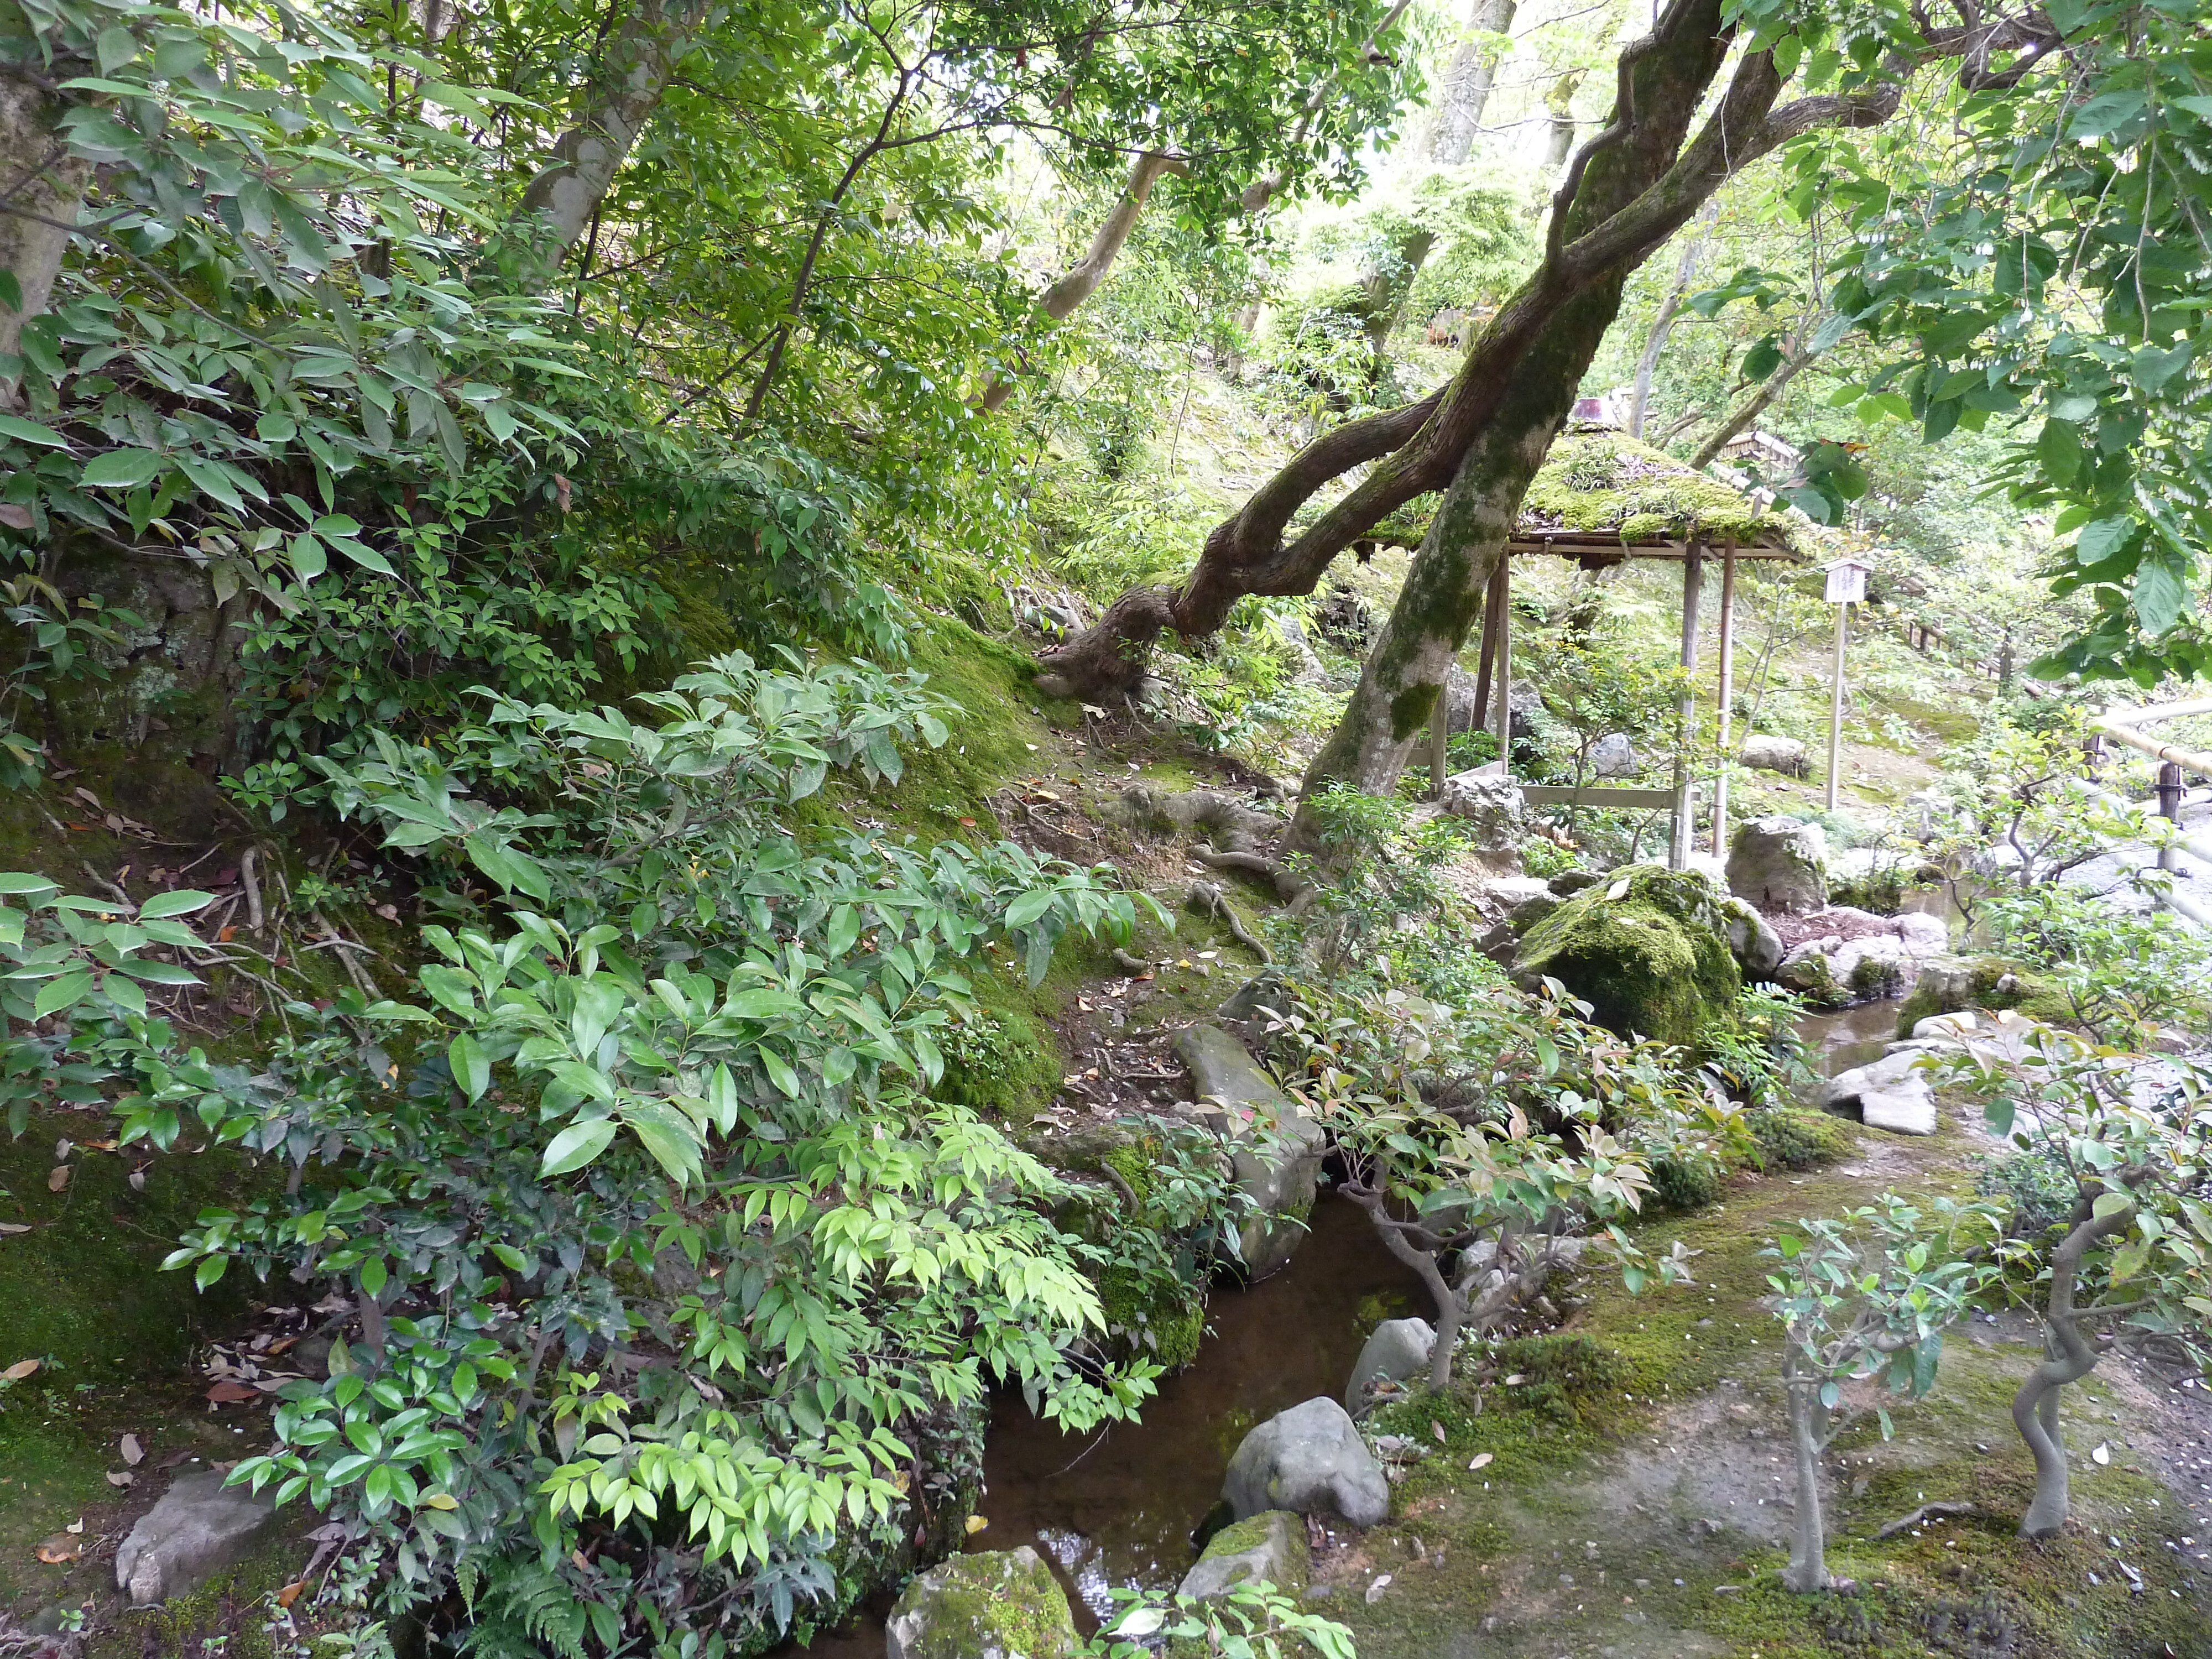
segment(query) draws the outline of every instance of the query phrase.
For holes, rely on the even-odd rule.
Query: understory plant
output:
[[[732,655],[645,701],[654,722],[495,699],[445,757],[385,738],[372,762],[325,764],[334,799],[422,862],[425,889],[454,921],[422,930],[428,960],[401,1000],[290,1004],[292,1032],[256,1071],[208,1066],[132,1011],[129,962],[100,980],[94,957],[133,945],[76,901],[38,922],[69,933],[16,975],[63,969],[37,1011],[78,1023],[58,1037],[10,1030],[9,1075],[27,1043],[48,1060],[123,1042],[122,1138],[166,1146],[229,1142],[289,1170],[283,1194],[204,1215],[167,1262],[210,1285],[234,1267],[329,1295],[336,1339],[328,1379],[285,1383],[270,1446],[232,1478],[328,1511],[391,1615],[410,1608],[470,1652],[627,1650],[710,1656],[805,1632],[928,1548],[951,1547],[975,1495],[983,1393],[1001,1380],[1071,1429],[1133,1413],[1158,1368],[1100,1361],[1097,1279],[1117,1265],[1113,1236],[1091,1243],[1054,1224],[1071,1188],[969,1109],[934,1098],[947,1020],[975,1007],[988,943],[1040,978],[1067,928],[1126,938],[1137,902],[1097,872],[1038,860],[1014,847],[916,846],[848,829],[803,838],[784,819],[837,772],[875,787],[898,775],[900,743],[944,741],[937,701],[913,678],[854,668],[763,667]]]
[[[1848,1419],[1836,1416],[1846,1383],[1882,1374],[1893,1396],[1917,1401],[1934,1386],[1944,1333],[2000,1272],[1992,1250],[2002,1237],[2001,1218],[1993,1206],[1936,1199],[1925,1208],[1887,1192],[1875,1204],[1850,1209],[1838,1218],[1801,1219],[1760,1255],[1778,1261],[1769,1305],[1785,1329],[1784,1379],[1796,1466],[1797,1532],[1783,1582],[1800,1594],[1829,1588],[1820,1458]],[[1887,1410],[1876,1407],[1885,1439],[1892,1431]]]
[[[2063,1389],[2088,1376],[2104,1353],[2122,1341],[2201,1364],[2212,1315],[2212,1213],[2201,1194],[2212,1151],[2212,1071],[2193,1060],[2160,1061],[2006,1013],[1990,1037],[1969,1039],[1935,1064],[1939,1078],[1978,1092],[1990,1130],[2038,1161],[2065,1205],[2063,1218],[2024,1271],[2007,1276],[2005,1288],[2042,1322],[2045,1354],[2015,1393],[2010,1416],[2036,1462],[2036,1494],[2020,1526],[2023,1537],[2053,1536],[2069,1513],[2069,1470],[2058,1424]]]
[[[1651,1042],[1624,1041],[1580,1018],[1556,995],[1499,992],[1463,1012],[1394,988],[1370,994],[1306,991],[1277,1021],[1277,1040],[1296,1057],[1290,1085],[1330,1128],[1346,1172],[1337,1190],[1364,1210],[1384,1245],[1423,1281],[1438,1316],[1430,1385],[1447,1388],[1462,1332],[1479,1333],[1541,1285],[1563,1233],[1604,1225],[1630,1291],[1687,1278],[1680,1255],[1649,1261],[1614,1223],[1638,1211],[1660,1169],[1716,1171],[1744,1144],[1741,1110],[1691,1067],[1682,1052]]]

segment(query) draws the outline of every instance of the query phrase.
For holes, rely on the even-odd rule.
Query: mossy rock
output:
[[[1763,1164],[1802,1170],[1839,1160],[1854,1148],[1853,1133],[1844,1121],[1829,1113],[1798,1107],[1786,1106],[1757,1109],[1746,1115]]]
[[[1920,1021],[1941,1014],[1970,1011],[2002,1012],[2012,1009],[2049,1024],[2069,1024],[2074,1012],[2064,996],[2041,973],[2017,959],[1995,955],[1965,957],[1938,957],[1925,962],[1913,987],[1899,1010],[1899,1038],[1909,1038]]]
[[[885,1629],[887,1659],[1064,1659],[1078,1651],[1078,1638],[1067,1599],[1048,1567],[1032,1547],[1024,1546],[1010,1552],[990,1552],[954,1557],[913,1580],[898,1600]]]
[[[1617,432],[1587,430],[1561,436],[1523,498],[1522,527],[1618,532],[1626,540],[1663,537],[1680,539],[1694,533],[1747,544],[1761,540],[1788,541],[1784,521],[1779,514],[1763,512],[1750,497],[1657,450]]]
[[[1182,1583],[1179,1593],[1202,1597],[1222,1595],[1242,1584],[1264,1582],[1289,1595],[1303,1594],[1310,1577],[1310,1555],[1304,1516],[1287,1510],[1269,1510],[1232,1522],[1214,1534]]]
[[[1695,1044],[1711,1020],[1728,1016],[1741,988],[1741,971],[1729,945],[1723,899],[1706,876],[1638,865],[1613,873],[1613,880],[1584,890],[1561,905],[1524,935],[1514,962],[1516,977],[1525,985],[1552,977],[1592,1007],[1594,1018],[1613,1030],[1684,1045]]]

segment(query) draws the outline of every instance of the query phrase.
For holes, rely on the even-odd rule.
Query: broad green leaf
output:
[[[21,441],[61,449],[69,448],[69,441],[59,434],[40,423],[14,415],[0,414],[0,436],[10,437]]]
[[[158,920],[194,913],[214,902],[214,894],[197,890],[177,890],[152,896],[139,909],[139,918],[145,921]]]
[[[468,1100],[473,1103],[481,1097],[489,1085],[490,1076],[490,1066],[481,1044],[474,1036],[465,1032],[455,1037],[448,1046],[447,1055],[448,1065],[456,1083]]]
[[[33,1004],[33,1018],[43,1018],[75,1006],[93,988],[94,975],[88,972],[78,971],[65,974],[49,981],[41,987]]]
[[[86,464],[80,482],[88,488],[130,489],[149,483],[163,468],[165,458],[152,450],[126,447],[100,454]]]
[[[2133,592],[2136,611],[2146,633],[2155,638],[2170,631],[2189,607],[2189,595],[2181,574],[2166,557],[2157,556],[2145,559],[2137,568]]]
[[[594,1161],[613,1139],[617,1125],[612,1117],[602,1117],[575,1123],[556,1135],[548,1146],[540,1168],[540,1176],[550,1177],[570,1172]]]

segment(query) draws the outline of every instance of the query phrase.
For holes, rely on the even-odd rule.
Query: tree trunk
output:
[[[1780,395],[1815,354],[1803,349],[1808,327],[1802,325],[1792,337],[1784,362],[1748,398],[1744,400],[1700,446],[1689,464],[1700,469],[1714,460],[1731,441],[1747,428]]]
[[[1163,173],[1180,165],[1164,151],[1146,150],[1134,157],[1121,200],[1094,234],[1083,258],[1048,287],[1038,302],[1038,310],[1056,323],[1065,319],[1093,293],[1108,273],[1139,220],[1153,185]],[[1012,378],[995,374],[976,402],[981,410],[996,410],[1017,385]]]
[[[1445,1279],[1434,1253],[1417,1247],[1390,1219],[1382,1188],[1347,1181],[1338,1190],[1365,1211],[1385,1248],[1419,1278],[1430,1293],[1437,1312],[1436,1340],[1431,1357],[1429,1384],[1433,1391],[1441,1392],[1449,1387],[1457,1338],[1467,1315],[1468,1298]]]
[[[1463,42],[1455,52],[1444,77],[1443,100],[1429,145],[1429,160],[1441,167],[1456,167],[1465,162],[1470,155],[1492,86],[1500,52],[1495,38],[1477,38]],[[1483,37],[1504,36],[1510,28],[1516,8],[1515,0],[1472,0],[1466,27]]]
[[[1785,1376],[1796,1474],[1796,1538],[1791,1559],[1783,1576],[1785,1587],[1799,1594],[1826,1589],[1830,1581],[1825,1564],[1825,1523],[1820,1485],[1820,1418],[1826,1414],[1818,1400],[1819,1382],[1816,1376]]]
[[[1560,76],[1547,100],[1548,123],[1544,171],[1547,175],[1556,173],[1565,165],[1573,148],[1577,123],[1571,112],[1572,100],[1583,76],[1579,70]]]
[[[1644,436],[1646,409],[1656,368],[1710,239],[1711,228],[1717,214],[1717,201],[1709,201],[1698,217],[1699,233],[1684,246],[1674,280],[1655,318],[1637,367],[1627,422],[1628,434],[1640,441]]]
[[[702,0],[638,0],[607,42],[598,75],[586,90],[584,113],[552,147],[556,161],[532,179],[523,195],[522,213],[540,216],[554,234],[550,252],[556,260],[581,237],[688,48],[702,8]]]
[[[2069,1509],[2069,1470],[2058,1429],[2059,1389],[2091,1374],[2099,1357],[2075,1325],[2075,1299],[2081,1262],[2089,1248],[2133,1224],[2134,1206],[2100,1218],[2086,1213],[2086,1200],[2070,1232],[2052,1254],[2049,1297],[2045,1310],[2046,1358],[2029,1373],[2014,1396],[2010,1413],[2017,1430],[2028,1447],[2036,1466],[2036,1492],[2019,1528],[2021,1537],[2044,1538],[2056,1535],[2063,1527]]]
[[[57,136],[55,125],[67,106],[28,75],[0,76],[0,198],[8,206],[0,215],[0,271],[12,276],[18,292],[13,297],[0,293],[0,354],[16,355],[23,325],[46,311],[91,173],[91,163],[70,153]],[[0,372],[0,410],[15,407],[18,398],[18,377]],[[64,79],[89,69],[90,65],[54,65],[53,79]]]
[[[1432,230],[1411,228],[1392,248],[1365,263],[1358,274],[1360,322],[1370,346],[1370,375],[1378,379],[1383,366],[1388,339],[1397,323],[1413,283],[1436,240]]]
[[[1549,441],[1525,423],[1532,377],[1564,373],[1565,384],[1540,389],[1541,403],[1565,413],[1595,337],[1613,313],[1625,276],[1689,220],[1725,179],[1797,133],[1832,124],[1874,125],[1894,112],[1901,87],[1855,97],[1805,99],[1777,111],[1779,82],[1768,53],[1748,53],[1695,139],[1684,137],[1734,40],[1717,0],[1673,0],[1652,35],[1623,51],[1615,118],[1581,151],[1558,191],[1542,263],[1481,330],[1453,381],[1421,402],[1352,422],[1315,440],[1210,534],[1195,568],[1179,587],[1135,590],[1116,601],[1097,625],[1043,656],[1039,684],[1048,692],[1107,702],[1133,690],[1144,677],[1148,647],[1165,628],[1193,639],[1214,632],[1244,595],[1310,593],[1334,556],[1399,506],[1450,483],[1480,440],[1492,468]],[[1291,516],[1330,482],[1364,463],[1376,463],[1365,478],[1285,544]],[[1472,596],[1454,599],[1460,635],[1480,607]],[[1508,429],[1493,439],[1484,434],[1509,407]],[[1449,552],[1467,570],[1468,549]],[[1410,590],[1435,599],[1433,585]]]

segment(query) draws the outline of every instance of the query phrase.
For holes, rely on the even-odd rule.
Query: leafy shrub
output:
[[[1159,1237],[1130,1229],[1085,1243],[1053,1224],[1071,1187],[938,1089],[946,1027],[975,1012],[969,964],[999,940],[1037,978],[1067,927],[1126,936],[1135,901],[1097,876],[1005,846],[915,848],[853,831],[802,844],[777,819],[840,768],[878,785],[899,773],[898,741],[943,742],[934,701],[915,677],[847,668],[768,670],[732,655],[643,700],[659,724],[493,698],[486,722],[456,732],[452,761],[383,737],[369,763],[319,762],[335,800],[416,857],[456,926],[427,927],[411,1000],[290,1004],[290,1033],[255,1071],[210,1066],[139,1010],[141,979],[179,983],[189,969],[138,959],[206,895],[168,895],[121,924],[106,901],[49,901],[50,884],[15,878],[29,908],[0,911],[25,951],[9,994],[5,1077],[125,1081],[121,1137],[164,1146],[206,1135],[291,1167],[284,1195],[203,1216],[167,1262],[210,1285],[233,1267],[320,1286],[353,1309],[325,1382],[286,1385],[270,1448],[234,1477],[334,1513],[391,1613],[479,1595],[475,1643],[617,1645],[650,1627],[754,1645],[898,1571],[916,1534],[943,1537],[959,1499],[943,1462],[996,1376],[1072,1427],[1129,1414],[1158,1368],[1079,1358],[1103,1331],[1093,1276],[1157,1261]]]
[[[2078,1196],[2077,1182],[2057,1155],[2040,1150],[2024,1150],[1978,1158],[1974,1191],[1983,1197],[2002,1197],[2011,1205],[2008,1230],[2015,1237],[2030,1242],[2039,1241],[2051,1230],[2069,1220]]]

